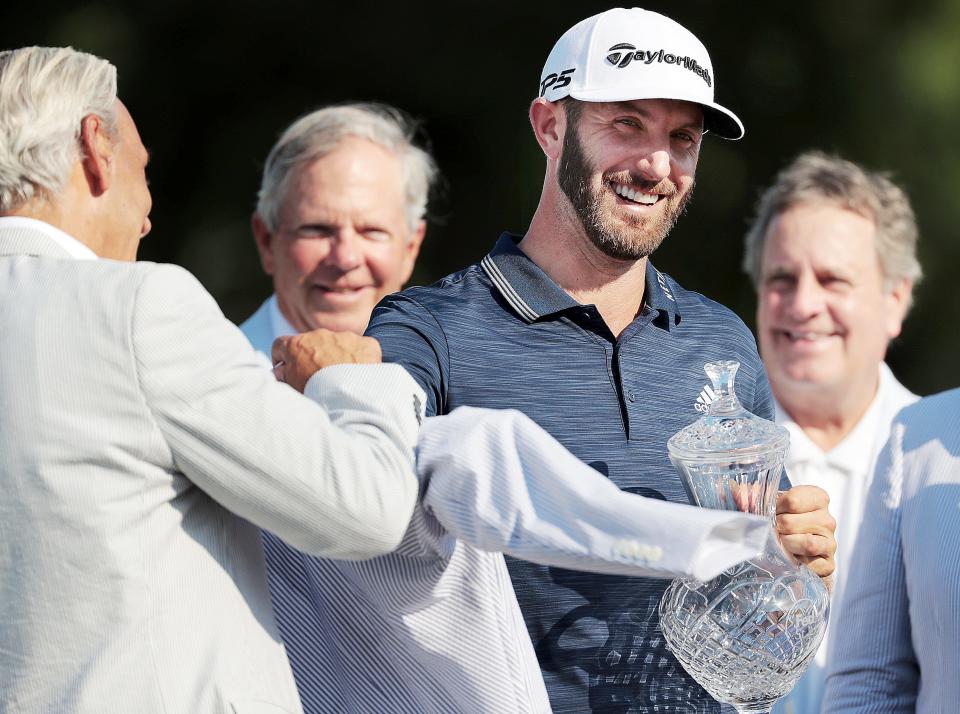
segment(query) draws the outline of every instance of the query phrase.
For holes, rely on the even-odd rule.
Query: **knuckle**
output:
[[[777,516],[777,525],[779,533],[790,535],[804,532],[803,527],[803,518],[793,514],[785,513]]]
[[[802,487],[794,487],[789,490],[781,493],[779,497],[778,510],[789,513],[797,510],[797,489]]]
[[[829,506],[830,500],[829,494],[821,487],[814,486],[810,486],[817,502],[821,508],[826,508]]]
[[[804,539],[804,548],[807,555],[812,556],[824,556],[824,539],[817,536],[807,534]]]

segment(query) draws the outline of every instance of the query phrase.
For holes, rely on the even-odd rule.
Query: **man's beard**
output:
[[[558,172],[559,186],[570,202],[580,221],[587,236],[596,247],[609,257],[620,260],[638,260],[646,257],[656,250],[684,212],[692,196],[693,186],[682,197],[673,182],[666,178],[658,182],[646,180],[625,172],[604,176],[599,189],[590,184],[596,170],[585,157],[576,122],[569,122],[564,139]],[[617,225],[611,216],[603,213],[603,193],[611,181],[638,189],[663,194],[664,209],[652,217],[627,216],[623,224]]]

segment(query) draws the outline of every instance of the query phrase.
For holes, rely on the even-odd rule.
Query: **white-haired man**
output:
[[[430,155],[412,141],[414,125],[397,110],[387,105],[366,103],[326,107],[302,117],[285,130],[267,157],[252,228],[264,270],[273,278],[274,293],[241,327],[256,348],[267,354],[274,337],[322,328],[363,333],[376,302],[386,295],[399,290],[410,277],[426,230],[425,214],[430,187],[437,171]]]
[[[705,47],[689,31],[662,15],[635,8],[611,10],[582,21],[562,35],[547,59],[528,117],[546,160],[546,173],[539,205],[525,236],[504,235],[485,259],[428,287],[410,289],[386,298],[375,310],[367,333],[381,341],[385,358],[402,363],[425,389],[430,414],[443,414],[463,405],[519,409],[621,489],[687,504],[688,496],[666,453],[667,439],[701,415],[704,363],[724,358],[740,360],[736,393],[747,408],[772,419],[773,401],[753,339],[744,324],[726,308],[683,288],[647,261],[689,201],[704,130],[735,140],[744,132],[736,116],[714,102],[715,76]],[[719,711],[720,705],[689,677],[665,646],[657,609],[666,584],[660,580],[587,574],[510,559],[508,568],[556,712]],[[804,556],[821,575],[832,573],[833,529],[822,490],[799,486],[780,496],[778,526],[787,549]]]
[[[145,175],[148,156],[128,110],[117,100],[115,68],[105,60],[67,48],[29,48],[0,52],[0,305],[0,658],[0,712],[175,712],[179,713],[298,712],[301,706],[270,609],[258,526],[271,529],[310,554],[366,559],[393,550],[406,529],[419,490],[412,463],[420,416],[413,405],[423,394],[399,366],[364,364],[344,365],[311,375],[327,362],[379,362],[377,343],[351,335],[308,334],[276,347],[286,380],[313,397],[307,400],[263,370],[248,343],[194,278],[179,267],[135,262],[138,243],[150,230],[151,198]]]
[[[793,159],[760,198],[755,219],[747,235],[744,265],[758,292],[757,323],[760,350],[777,404],[777,420],[791,432],[791,446],[785,464],[793,483],[821,486],[830,496],[831,510],[838,523],[838,570],[834,588],[835,601],[842,599],[850,567],[857,554],[857,535],[864,517],[864,504],[876,460],[896,412],[918,398],[898,382],[883,360],[890,340],[898,336],[911,299],[912,288],[922,274],[916,256],[917,226],[906,194],[886,177],[835,156],[810,151]],[[826,667],[834,633],[846,629],[836,610],[816,659],[794,689],[775,709],[785,714],[803,714],[820,711]]]

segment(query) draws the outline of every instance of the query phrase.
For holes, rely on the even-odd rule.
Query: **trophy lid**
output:
[[[740,365],[738,361],[727,360],[708,363],[703,367],[712,383],[716,398],[708,407],[705,415],[670,438],[667,446],[672,461],[704,463],[709,462],[725,463],[766,460],[767,456],[782,461],[789,444],[789,434],[785,428],[748,412],[737,399],[734,389],[735,375]]]

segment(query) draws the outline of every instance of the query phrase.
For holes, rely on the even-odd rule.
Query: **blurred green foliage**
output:
[[[426,283],[480,258],[504,229],[523,231],[537,204],[544,163],[527,125],[526,111],[550,46],[569,25],[610,5],[594,2],[517,3],[513,2],[334,3],[287,0],[210,4],[177,0],[141,3],[102,1],[93,3],[5,2],[0,10],[0,47],[68,44],[111,59],[120,69],[121,91],[152,154],[153,232],[142,244],[141,258],[181,263],[197,275],[235,321],[245,318],[269,292],[269,282],[261,273],[248,226],[263,159],[281,129],[296,117],[327,102],[368,99],[390,102],[421,118],[447,182],[432,204],[432,222],[414,281]],[[960,5],[950,0],[772,3],[756,6],[695,0],[685,4],[651,2],[646,7],[669,15],[700,35],[713,55],[718,100],[736,110],[748,128],[745,140],[733,144],[708,136],[702,154],[695,200],[654,260],[687,286],[730,305],[752,323],[753,291],[739,269],[742,236],[758,191],[799,150],[819,147],[889,173],[911,194],[921,227],[921,258],[926,274],[902,337],[892,346],[889,361],[908,386],[922,394],[954,386],[960,300],[952,296],[960,249],[953,235],[960,207],[953,197],[960,187],[960,145],[953,139],[960,119]]]

